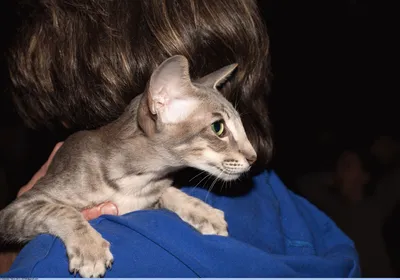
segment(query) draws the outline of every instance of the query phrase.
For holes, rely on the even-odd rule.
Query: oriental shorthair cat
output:
[[[203,170],[225,181],[235,180],[248,171],[256,159],[256,153],[249,141],[239,115],[231,103],[227,101],[217,89],[225,82],[238,65],[234,64],[222,68],[202,78],[192,81],[190,77],[188,61],[185,57],[177,55],[169,58],[156,68],[147,84],[146,90],[131,101],[122,115],[115,121],[95,130],[78,132],[70,136],[56,154],[45,176],[29,191],[25,193],[0,212],[0,238],[8,242],[26,242],[40,234],[51,234],[61,239],[65,245],[69,261],[69,270],[73,273],[78,273],[83,277],[99,277],[104,275],[113,262],[113,256],[110,250],[110,245],[84,218],[80,211],[107,201],[115,203],[121,214],[143,209],[163,208],[174,212],[183,220],[203,234],[228,235],[228,227],[222,211],[214,208],[200,200],[184,193],[172,185],[171,173],[187,167]]]

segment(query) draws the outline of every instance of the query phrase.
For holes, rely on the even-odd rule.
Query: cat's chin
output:
[[[249,170],[242,170],[242,172],[231,172],[220,167],[218,167],[211,165],[206,165],[200,164],[202,165],[193,166],[193,168],[195,168],[199,170],[204,171],[212,175],[221,180],[226,181],[233,181],[239,179],[242,175],[248,171]]]
[[[219,178],[225,181],[233,181],[238,179],[243,173],[234,173],[236,174],[228,173],[224,173],[220,175]]]
[[[232,181],[237,180],[242,174],[243,176],[243,172],[239,173],[234,173],[220,170],[222,171],[217,172],[219,173],[214,172],[210,173],[214,176],[221,180],[226,181]]]

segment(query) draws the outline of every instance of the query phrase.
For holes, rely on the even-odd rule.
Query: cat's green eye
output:
[[[212,123],[211,127],[214,133],[218,135],[219,137],[223,136],[223,135],[225,131],[224,122],[222,120],[218,120],[220,121],[217,121],[213,123]]]

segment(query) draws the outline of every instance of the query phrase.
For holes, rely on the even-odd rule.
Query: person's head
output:
[[[259,162],[263,164],[270,158],[272,146],[266,103],[268,84],[268,51],[269,43],[266,29],[258,12],[256,1],[228,0],[204,0],[200,1],[174,0],[87,0],[29,0],[20,6],[22,25],[11,51],[9,65],[15,103],[23,119],[32,127],[43,125],[51,126],[62,122],[74,130],[97,128],[118,117],[132,98],[143,92],[154,68],[167,58],[177,54],[183,55],[189,59],[191,76],[195,79],[229,64],[238,63],[238,69],[234,76],[221,90],[225,97],[235,105],[241,115],[244,126],[251,142],[257,151]]]
[[[344,151],[340,156],[336,163],[335,178],[337,184],[342,195],[347,199],[352,202],[357,202],[363,199],[365,191],[365,185],[369,182],[370,178],[370,174],[365,169],[362,160],[359,155],[355,152],[351,151]]]

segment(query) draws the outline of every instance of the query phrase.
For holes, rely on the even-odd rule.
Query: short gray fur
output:
[[[249,170],[251,165],[256,159],[256,153],[247,137],[238,113],[232,105],[217,91],[217,87],[236,69],[236,64],[227,66],[196,81],[190,81],[188,60],[182,56],[173,56],[162,63],[154,72],[151,77],[145,92],[133,99],[124,112],[117,120],[96,130],[79,132],[70,136],[56,154],[45,176],[39,180],[35,186],[0,212],[0,237],[9,242],[26,242],[40,234],[47,233],[57,236],[64,242],[69,259],[69,268],[72,273],[78,273],[83,277],[98,277],[104,275],[107,268],[111,267],[113,259],[109,244],[84,218],[80,211],[109,200],[116,204],[121,214],[143,209],[163,208],[174,212],[182,219],[204,234],[228,235],[227,225],[223,212],[173,187],[170,173],[186,167],[192,167],[203,170],[223,180],[234,180]],[[220,137],[210,128],[213,122],[223,120],[226,132]]]

